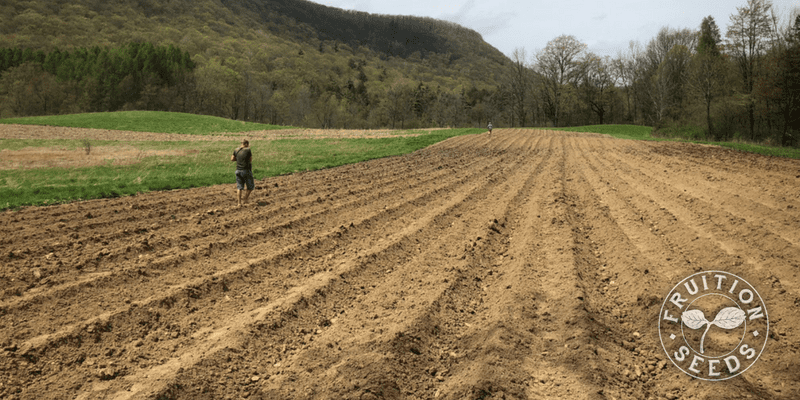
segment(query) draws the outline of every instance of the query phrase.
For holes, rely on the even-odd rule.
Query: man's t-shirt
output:
[[[236,170],[252,170],[251,161],[251,152],[250,148],[239,148],[233,151],[236,158]]]

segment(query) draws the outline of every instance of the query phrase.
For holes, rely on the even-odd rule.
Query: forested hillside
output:
[[[0,49],[0,74],[11,71],[3,76],[6,107],[16,114],[36,113],[41,114],[53,114],[59,112],[67,101],[74,103],[75,109],[100,110],[117,110],[125,106],[150,109],[169,108],[168,100],[174,100],[174,96],[166,96],[168,90],[177,88],[179,83],[186,82],[195,66],[187,52],[182,52],[174,46],[154,46],[150,43],[132,43],[120,48],[78,48],[71,51],[56,49],[47,53],[40,50],[34,51],[29,48]]]
[[[135,94],[119,83],[92,76],[66,80],[32,60],[5,70],[0,78],[2,117],[127,109],[158,109],[206,114],[276,124],[325,127],[450,126],[487,123],[491,100],[495,109],[502,109],[502,96],[490,96],[501,83],[508,60],[502,53],[485,43],[477,33],[451,23],[426,18],[376,15],[345,11],[300,0],[261,1],[255,0],[200,1],[176,0],[168,2],[123,0],[114,3],[94,0],[60,1],[8,1],[0,7],[0,47],[10,52],[63,52],[127,48],[132,43],[144,43],[188,54],[195,68],[171,81],[151,79]],[[477,114],[470,109],[480,103]],[[118,94],[113,100],[108,98],[109,93]]]
[[[800,145],[800,15],[777,15],[769,0],[744,0],[726,23],[709,17],[697,22],[696,29],[664,28],[646,44],[636,43],[614,58],[591,53],[578,37],[559,35],[534,55],[519,47],[510,59],[483,41],[478,33],[448,22],[419,17],[376,15],[341,10],[302,0],[118,0],[110,3],[104,0],[5,0],[0,7],[0,49],[11,55],[0,74],[0,117],[134,109],[178,111],[275,124],[314,127],[361,128],[439,126],[484,126],[491,119],[495,126],[572,126],[592,124],[621,123],[654,126],[657,133],[694,139],[739,140],[794,146]],[[67,77],[41,57],[62,53],[99,55],[82,63],[87,70]],[[158,54],[181,54],[181,60],[162,60]],[[156,72],[154,65],[170,65],[168,74]]]

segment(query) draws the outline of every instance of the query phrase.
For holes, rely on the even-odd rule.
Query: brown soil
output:
[[[392,130],[350,130],[328,129],[294,129],[255,131],[240,133],[223,133],[212,135],[199,135],[156,133],[112,130],[60,127],[46,127],[34,125],[0,124],[0,139],[44,139],[103,140],[138,141],[223,141],[240,140],[245,137],[250,141],[284,139],[288,138],[299,139],[342,138],[372,138],[418,136],[418,134],[400,134]],[[428,132],[443,128],[424,129]]]
[[[88,152],[83,148],[77,149],[32,147],[15,150],[3,149],[0,153],[0,170],[57,167],[83,167],[101,165],[127,165],[136,163],[149,156],[179,156],[197,154],[200,150],[140,150],[130,146],[91,146]]]
[[[236,210],[234,184],[0,213],[0,398],[9,399],[435,399],[746,399],[800,399],[800,162],[704,146],[619,140],[592,134],[497,129],[494,134],[457,137],[411,154],[319,171],[257,181],[252,206]],[[756,287],[769,306],[770,338],[760,359],[745,373],[722,383],[691,379],[671,364],[661,349],[657,326],[662,299],[679,280],[701,270],[724,270],[743,277]]]

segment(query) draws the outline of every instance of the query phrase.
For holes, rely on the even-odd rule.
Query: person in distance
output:
[[[240,147],[235,149],[231,157],[231,161],[236,163],[236,169],[235,173],[237,186],[238,206],[239,207],[248,203],[249,196],[254,189],[254,180],[252,172],[252,155],[248,140],[243,139]]]

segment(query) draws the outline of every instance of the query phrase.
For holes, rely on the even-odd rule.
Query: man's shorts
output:
[[[254,179],[251,170],[236,170],[235,173],[236,177],[236,181],[238,190],[244,190],[244,186],[246,185],[248,190],[254,190]]]

